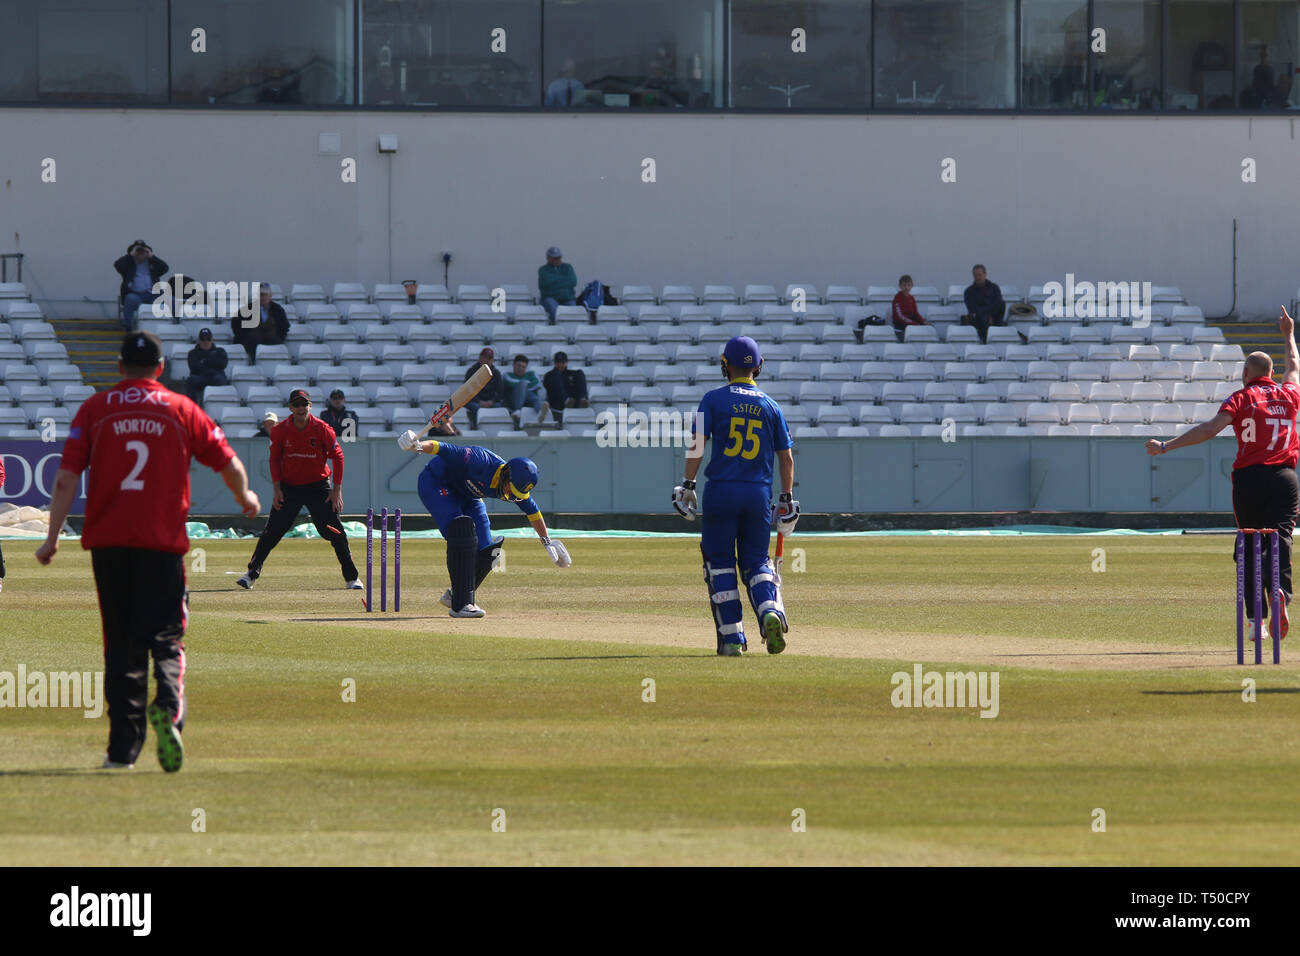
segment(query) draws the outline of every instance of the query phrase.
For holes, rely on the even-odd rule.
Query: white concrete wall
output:
[[[110,263],[140,236],[174,267],[206,280],[266,275],[278,283],[441,279],[440,251],[454,251],[451,283],[532,282],[547,245],[560,244],[583,282],[595,276],[610,284],[727,282],[891,284],[905,270],[924,286],[966,281],[972,262],[985,262],[994,280],[1025,287],[1072,273],[1083,279],[1177,284],[1210,315],[1226,313],[1231,301],[1231,223],[1239,219],[1239,312],[1269,316],[1300,287],[1295,250],[1300,211],[1300,145],[1289,117],[912,117],[398,114],[306,112],[0,110],[0,252],[26,252],[26,280],[40,299],[111,298],[118,282]],[[318,155],[318,133],[340,133],[344,155],[359,158],[359,183],[341,183],[338,157]],[[392,160],[392,264],[388,265],[388,160],[375,151],[380,132],[397,133],[401,150]],[[940,160],[957,159],[957,184],[940,183]],[[1247,156],[1258,162],[1258,183],[1243,184],[1240,165]],[[41,183],[41,160],[57,160],[57,184]],[[656,159],[658,182],[641,183],[641,160]],[[84,307],[55,303],[63,315],[92,314]]]

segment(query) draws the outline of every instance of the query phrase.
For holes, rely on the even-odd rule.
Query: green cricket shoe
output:
[[[157,757],[159,764],[165,772],[172,773],[180,771],[183,760],[183,747],[180,733],[176,730],[169,712],[156,703],[152,703],[147,710],[147,717],[155,733],[157,744]]]
[[[780,654],[786,647],[786,641],[784,637],[785,625],[781,618],[777,613],[770,611],[763,616],[762,627],[763,639],[769,654]]]

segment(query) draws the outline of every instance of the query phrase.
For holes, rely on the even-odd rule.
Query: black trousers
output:
[[[973,314],[969,316],[970,324],[975,327],[980,339],[981,343],[987,343],[987,337],[989,326],[1005,326],[1005,312],[1000,316],[995,316],[988,314]]]
[[[149,660],[152,655],[155,684],[155,701],[172,714],[177,730],[183,730],[186,713],[184,687],[186,665],[183,638],[188,616],[184,555],[132,548],[101,548],[92,550],[92,565],[101,611],[105,665],[105,689],[110,727],[107,757],[114,762],[134,764],[145,742]]]
[[[308,509],[312,522],[321,536],[333,546],[346,583],[358,579],[359,573],[353,561],[340,516],[329,503],[330,486],[327,480],[307,485],[280,484],[284,501],[279,509],[272,509],[248,567],[250,571],[259,573],[268,555],[290,529],[304,507]]]
[[[1283,466],[1255,465],[1233,471],[1233,508],[1238,528],[1276,528],[1281,552],[1280,585],[1288,602],[1292,594],[1292,557],[1293,535],[1300,498],[1300,487],[1295,469]],[[1254,576],[1252,550],[1248,545],[1246,552],[1246,573],[1247,617],[1253,612]],[[1263,563],[1266,590],[1271,580],[1271,565],[1265,552]],[[1268,600],[1263,603],[1266,618]]]

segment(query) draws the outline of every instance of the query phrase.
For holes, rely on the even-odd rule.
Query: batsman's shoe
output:
[[[734,642],[727,642],[719,645],[717,654],[720,656],[737,657],[743,656],[745,652],[745,645]]]
[[[769,611],[763,616],[762,623],[763,639],[769,654],[779,654],[786,648],[786,642],[784,635],[786,627],[780,615],[773,611]]]
[[[351,590],[363,590],[364,586],[359,579],[355,579],[347,582],[346,581],[345,588]]]
[[[453,609],[449,611],[449,616],[455,618],[481,618],[485,616],[485,611],[476,605],[471,603],[466,605],[459,610]]]
[[[101,769],[112,770],[128,770],[133,768],[133,764],[117,762],[113,761],[106,756],[101,766]]]
[[[251,571],[246,573],[237,580],[237,584],[241,587],[247,590],[252,588],[260,575]]]
[[[176,729],[170,713],[157,703],[152,703],[147,710],[147,718],[153,729],[156,737],[158,763],[165,772],[172,773],[180,770],[183,762],[183,747],[180,734]]]
[[[450,588],[447,588],[439,600],[441,604],[449,609],[452,607],[452,597]]]

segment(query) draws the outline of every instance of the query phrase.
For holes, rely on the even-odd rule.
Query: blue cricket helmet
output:
[[[723,358],[726,362],[731,374],[742,373],[752,376],[762,365],[762,356],[758,345],[755,340],[747,336],[735,336],[728,341],[723,351]]]
[[[520,500],[526,499],[536,485],[539,477],[539,473],[536,464],[529,458],[517,457],[509,460],[506,464],[506,473],[503,479],[509,483],[511,493]]]

